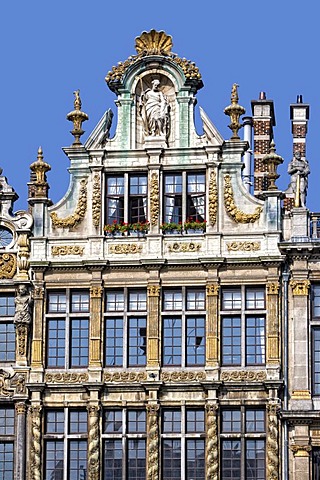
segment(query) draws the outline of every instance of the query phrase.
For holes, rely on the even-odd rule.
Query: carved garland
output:
[[[256,207],[255,212],[251,214],[244,213],[244,212],[237,208],[234,201],[234,197],[233,190],[231,182],[231,177],[228,173],[224,178],[225,182],[224,191],[224,201],[226,210],[230,218],[231,218],[237,223],[253,223],[259,219],[262,211],[262,207]]]
[[[206,404],[207,418],[207,434],[206,455],[206,459],[207,469],[206,476],[207,480],[218,480],[218,442],[218,434],[216,412],[217,408],[218,408],[216,404]]]
[[[100,476],[99,445],[99,407],[92,405],[88,407],[89,418],[88,453],[88,480],[99,480]]]
[[[147,379],[147,373],[145,372],[138,372],[140,373],[132,372],[119,372],[115,373],[105,373],[104,376],[104,382],[137,382],[146,381]]]
[[[159,465],[158,467],[159,459],[159,434],[158,417],[159,405],[147,405],[148,417],[148,480],[158,480],[159,476]]]
[[[267,372],[261,371],[227,371],[221,373],[221,380],[224,381],[262,381],[266,379],[267,378],[266,373]]]
[[[84,252],[84,247],[76,245],[64,245],[60,246],[52,246],[51,250],[52,256],[56,256],[77,255],[82,256]]]
[[[78,225],[83,219],[85,215],[87,207],[87,180],[83,178],[80,182],[80,188],[78,201],[77,206],[75,212],[67,217],[63,218],[58,217],[57,212],[52,212],[50,215],[52,222],[53,227],[60,228],[72,228]]]
[[[268,426],[267,449],[267,469],[268,473],[267,478],[271,480],[278,480],[279,476],[279,463],[278,440],[278,425],[277,412],[279,408],[279,404],[270,404],[267,406],[268,414]]]
[[[94,177],[93,182],[92,205],[92,212],[93,224],[95,227],[99,227],[101,214],[101,193],[100,182],[100,178],[98,174],[97,173]]]
[[[59,373],[54,373],[56,374],[47,373],[45,376],[45,382],[50,383],[60,383],[69,384],[82,383],[88,381],[89,377],[87,373],[74,373],[63,372]]]
[[[2,253],[4,254],[0,254],[0,279],[6,278],[9,279],[13,278],[16,272],[17,266],[17,260],[15,255],[6,253]]]
[[[156,226],[158,222],[159,216],[159,184],[158,177],[157,173],[153,172],[151,176],[150,189],[150,209],[151,225]]]
[[[113,244],[115,245],[110,245],[110,252],[116,254],[136,254],[142,251],[142,246],[137,244],[129,244],[117,245]]]
[[[161,375],[161,381],[168,382],[176,382],[195,381],[203,381],[207,378],[205,372],[189,372],[183,371],[181,372],[162,372]]]
[[[256,251],[260,250],[261,246],[261,242],[252,242],[246,241],[242,242],[234,241],[235,242],[227,243],[227,247],[228,251]]]
[[[30,410],[31,411],[32,431],[31,449],[30,474],[30,480],[41,480],[41,472],[40,468],[41,464],[41,454],[40,456],[41,450],[40,436],[41,418],[41,406],[32,406]]]
[[[211,225],[215,225],[216,221],[218,202],[218,194],[216,176],[215,172],[213,171],[210,176],[209,191],[209,217]]]
[[[186,252],[196,252],[200,250],[201,248],[201,244],[192,242],[188,243],[178,242],[174,242],[176,243],[170,244],[168,246],[168,250],[171,252],[177,253]]]

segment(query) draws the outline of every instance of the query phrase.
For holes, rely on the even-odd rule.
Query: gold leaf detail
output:
[[[216,221],[218,202],[218,193],[217,186],[216,175],[214,171],[212,171],[210,176],[209,191],[209,217],[211,225],[215,225]]]
[[[170,244],[168,246],[168,250],[171,252],[177,253],[186,252],[196,252],[200,250],[201,248],[201,244],[192,242],[188,243],[178,242],[174,242],[176,243]]]
[[[58,217],[57,212],[52,212],[50,215],[52,222],[53,228],[72,228],[78,225],[83,219],[85,215],[87,207],[87,180],[83,178],[80,182],[80,188],[77,206],[75,212],[67,217],[63,218]]]
[[[235,204],[233,191],[231,183],[231,178],[228,173],[224,178],[225,182],[224,189],[224,201],[226,210],[230,218],[231,218],[237,223],[253,223],[259,219],[262,211],[262,207],[256,207],[255,212],[251,214],[246,213],[240,210]]]
[[[134,254],[138,253],[142,251],[142,246],[134,243],[132,244],[114,245],[110,245],[110,252],[116,254]]]
[[[100,222],[101,210],[101,193],[100,182],[100,178],[98,174],[94,175],[93,184],[92,205],[92,212],[93,224],[95,227],[99,227]]]
[[[159,188],[158,175],[154,172],[153,171],[151,178],[150,187],[150,207],[151,223],[153,226],[157,225],[159,216]]]
[[[17,264],[17,260],[15,255],[6,253],[2,253],[4,254],[0,254],[0,279],[7,278],[9,279],[14,277],[14,276],[16,272]]]
[[[139,55],[170,55],[173,44],[172,41],[172,37],[168,35],[163,31],[159,32],[153,29],[149,32],[144,31],[140,36],[135,39],[135,49]]]
[[[227,243],[227,247],[228,251],[240,251],[238,250],[245,251],[255,251],[260,250],[261,246],[261,242],[251,242],[247,241],[241,242],[233,241],[235,242]]]
[[[77,255],[82,256],[84,252],[84,247],[79,246],[75,245],[66,245],[62,246],[52,246],[51,251],[53,256],[60,256],[73,255]]]

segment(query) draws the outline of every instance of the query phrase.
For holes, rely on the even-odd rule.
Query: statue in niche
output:
[[[146,135],[157,136],[164,136],[167,138],[169,134],[169,126],[170,121],[169,114],[170,107],[167,98],[160,89],[160,82],[157,78],[152,81],[152,88],[144,90],[143,92],[141,79],[141,94],[139,108],[139,112],[142,118],[145,132]]]
[[[292,160],[289,164],[288,168],[288,172],[291,176],[291,181],[288,190],[294,193],[294,197],[298,199],[298,204],[301,202],[301,207],[305,207],[308,183],[308,176],[310,172],[309,164],[306,158],[302,157],[301,156],[300,152],[296,152]],[[299,192],[297,192],[297,185],[299,188]],[[294,205],[299,207],[300,205]]]
[[[31,322],[31,306],[32,300],[31,295],[26,285],[19,285],[18,287],[17,294],[15,298],[15,307],[14,324],[24,324],[29,325]]]

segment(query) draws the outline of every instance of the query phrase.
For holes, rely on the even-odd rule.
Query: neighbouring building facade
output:
[[[0,479],[7,480],[133,480],[320,479],[320,267],[319,216],[306,208],[307,181],[310,171],[305,151],[309,109],[300,96],[290,107],[293,139],[293,158],[288,164],[291,183],[284,193],[276,185],[278,165],[284,161],[275,150],[274,135],[275,117],[273,103],[263,92],[252,103],[252,116],[240,118],[246,112],[239,103],[237,85],[232,85],[231,102],[224,111],[230,118],[231,139],[224,139],[201,107],[203,134],[197,134],[193,120],[197,91],[204,86],[196,64],[173,53],[171,36],[152,30],[136,38],[136,53],[107,73],[106,82],[116,97],[117,123],[113,137],[110,133],[114,114],[110,108],[82,145],[82,123],[89,118],[83,111],[79,91],[75,91],[74,108],[67,117],[73,124],[74,143],[63,150],[70,160],[70,186],[65,196],[55,205],[48,198],[47,164],[40,148],[35,162],[30,166],[29,211],[13,213],[17,195],[0,172]]]

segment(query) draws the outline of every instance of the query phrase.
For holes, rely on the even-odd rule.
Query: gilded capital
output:
[[[102,297],[103,289],[101,286],[91,286],[90,289],[90,297],[93,298],[100,298]]]
[[[158,285],[149,285],[147,288],[148,296],[151,297],[159,297],[160,295],[160,286]]]
[[[266,286],[267,288],[267,294],[270,295],[278,295],[279,291],[279,283],[277,282],[268,282]]]
[[[311,446],[309,445],[299,445],[293,444],[295,445],[291,445],[290,448],[293,453],[294,457],[309,457],[309,455],[311,451]]]
[[[25,403],[23,402],[19,402],[15,404],[15,410],[17,415],[25,415],[27,410],[27,407]]]
[[[309,290],[310,286],[310,281],[306,279],[304,280],[291,280],[290,283],[292,290],[293,295],[296,296],[304,296],[308,295]]]
[[[207,296],[218,296],[219,294],[219,284],[213,283],[215,284],[207,284],[206,287],[206,292]]]

